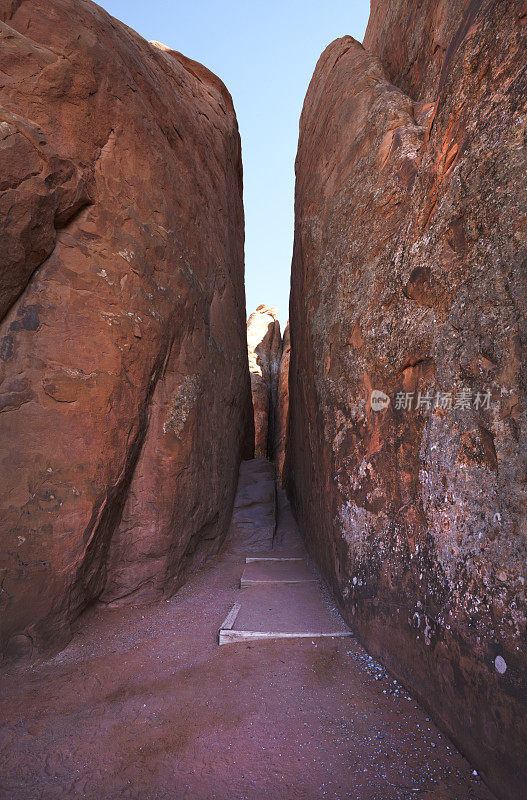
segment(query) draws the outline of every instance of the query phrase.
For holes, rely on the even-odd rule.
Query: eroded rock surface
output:
[[[370,650],[420,696],[501,798],[519,798],[526,784],[527,726],[523,700],[527,689],[525,621],[525,472],[520,453],[525,444],[525,386],[520,373],[525,361],[525,161],[525,18],[523,2],[405,3],[375,3],[366,41],[381,59],[348,36],[335,42],[321,55],[304,104],[297,161],[296,216],[291,315],[290,491],[310,550],[320,564],[346,615]]]
[[[463,44],[467,35],[473,35],[476,29],[470,30],[473,24],[477,26],[483,8],[489,8],[489,3],[484,3],[480,0],[392,0],[388,3],[378,0],[372,0],[370,16],[363,44],[366,49],[378,56],[390,80],[415,100],[430,100],[430,94],[436,95],[441,90],[455,59],[458,47]],[[525,8],[519,3],[509,0],[499,0],[497,14],[510,12],[518,14],[519,21],[525,23]]]
[[[239,135],[231,99],[223,84],[204,67],[156,43],[149,43],[87,0],[28,0],[2,4],[0,66],[2,72],[0,146],[2,161],[0,263],[0,465],[1,643],[11,654],[65,641],[74,620],[89,603],[175,590],[189,568],[220,543],[229,525],[250,401],[245,338],[242,181]]]
[[[252,397],[254,413],[254,454],[256,458],[272,457],[273,447],[272,440],[276,407],[281,348],[280,326],[277,308],[260,305],[249,317],[247,324],[247,343]]]
[[[277,479],[280,485],[284,486],[287,442],[287,431],[289,412],[289,376],[290,354],[290,341],[289,324],[287,324],[283,334],[282,345],[282,353],[280,361],[278,380],[277,405],[275,419],[274,442],[274,458],[277,469]]]

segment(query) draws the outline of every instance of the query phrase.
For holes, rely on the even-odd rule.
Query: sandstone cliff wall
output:
[[[525,15],[523,2],[419,3],[374,3],[366,41],[372,53],[348,36],[335,42],[321,55],[307,94],[302,115],[296,168],[295,233],[291,297],[290,492],[310,549],[326,576],[345,614],[369,649],[423,700],[501,798],[520,798],[527,782],[526,676],[525,519],[525,371],[526,274],[525,269]]]
[[[220,543],[229,523],[250,402],[245,336],[242,177],[239,134],[231,99],[222,82],[202,66],[156,43],[149,43],[88,0],[29,0],[1,3],[0,90],[1,225],[0,242],[0,595],[1,643],[11,655],[66,641],[74,620],[88,604],[175,591],[189,569]]]
[[[271,458],[273,453],[273,439],[274,435],[281,347],[280,326],[277,309],[262,304],[250,315],[247,324],[247,343],[252,399],[254,414],[254,450],[255,458]]]

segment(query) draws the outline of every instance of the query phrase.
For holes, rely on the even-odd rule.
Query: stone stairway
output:
[[[306,554],[285,494],[280,489],[276,497],[273,466],[262,458],[242,464],[238,493],[233,518],[233,530],[235,546],[238,551],[248,550],[240,580],[239,597],[229,612],[219,631],[218,644],[263,640],[310,638],[332,638],[352,635],[331,602],[320,578],[316,573]],[[275,519],[278,508],[278,525]]]

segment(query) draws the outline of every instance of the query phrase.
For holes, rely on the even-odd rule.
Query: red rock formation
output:
[[[285,480],[286,447],[287,439],[287,432],[289,412],[289,375],[290,353],[290,343],[289,322],[284,331],[282,343],[282,352],[279,369],[278,384],[277,403],[275,420],[274,443],[274,458],[277,468],[277,476],[280,486],[284,486]]]
[[[416,100],[428,100],[441,89],[449,71],[452,58],[475,22],[482,6],[482,0],[392,0],[388,3],[377,0],[371,0],[371,12],[363,44],[366,49],[378,56],[390,81]],[[501,6],[505,9],[507,2],[501,2]],[[521,4],[517,5],[521,16]]]
[[[526,399],[520,377],[526,301],[522,216],[525,207],[524,100],[525,15],[522,2],[420,3],[375,3],[366,40],[382,60],[348,36],[331,44],[319,60],[303,106],[297,162],[296,213],[291,315],[290,491],[311,552],[323,569],[347,617],[371,651],[416,692],[502,798],[520,798],[527,782],[527,724],[522,700],[527,689],[525,631],[525,530],[521,505],[526,479],[520,456]],[[403,407],[411,395],[414,408]]]
[[[276,405],[281,346],[280,326],[277,308],[260,305],[249,317],[247,324],[247,344],[254,416],[255,458],[273,456],[272,433],[274,429],[274,416]]]
[[[244,326],[242,173],[239,136],[231,98],[220,80],[200,65],[161,45],[149,43],[87,0],[30,0],[2,4],[0,66],[2,72],[0,140],[2,159],[0,299],[0,429],[1,643],[11,653],[66,640],[73,620],[92,602],[176,590],[189,567],[218,544],[228,528],[250,401]]]

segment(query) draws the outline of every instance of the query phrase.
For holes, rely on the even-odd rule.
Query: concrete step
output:
[[[276,559],[264,559],[247,564],[243,571],[240,582],[241,588],[259,584],[294,583],[316,582],[317,578],[304,559],[292,560],[288,559],[286,560]]]
[[[303,638],[322,638],[346,636],[352,635],[336,610],[324,599],[317,581],[297,583],[260,583],[244,588],[240,593],[239,599],[227,617],[219,633],[219,644],[259,640]]]
[[[259,562],[274,561],[305,561],[305,558],[301,556],[291,556],[287,557],[271,556],[264,556],[246,557],[245,562],[247,564]]]

